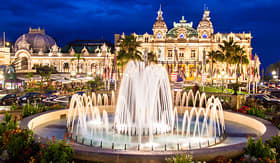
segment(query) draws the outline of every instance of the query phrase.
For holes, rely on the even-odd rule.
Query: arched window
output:
[[[147,37],[145,37],[145,43],[148,43],[149,42],[149,38]]]
[[[63,67],[64,71],[65,72],[69,72],[69,63],[64,63]]]
[[[28,61],[27,57],[22,57],[21,60],[21,69],[26,70],[28,69]]]

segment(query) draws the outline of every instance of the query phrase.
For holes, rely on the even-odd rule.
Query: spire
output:
[[[161,5],[160,3],[160,8],[158,12],[157,20],[163,20],[162,13],[163,13],[161,9]]]
[[[203,20],[208,20],[209,22],[210,18],[210,10],[209,12],[208,7],[205,11],[204,9],[203,19],[202,17]]]

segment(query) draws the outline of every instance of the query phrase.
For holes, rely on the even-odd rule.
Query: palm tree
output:
[[[27,72],[29,73],[24,76],[27,77],[29,80],[29,86],[32,87],[33,87],[31,81],[32,81],[33,73],[31,72]]]
[[[122,40],[121,38],[120,45],[120,50],[118,54],[117,59],[122,61],[124,65],[130,60],[143,60],[142,57],[142,53],[137,49],[141,46],[140,45],[136,40],[136,39],[137,38],[132,35],[128,36],[125,36]]]
[[[235,64],[236,66],[235,70],[236,76],[236,84],[238,84],[238,79],[240,75],[239,75],[242,71],[242,65],[244,64],[248,64],[249,62],[249,61],[246,55],[245,56],[245,52],[244,49],[239,46],[240,45],[235,45],[233,52],[233,56],[232,54],[230,61],[231,64]]]
[[[208,52],[208,56],[210,60],[210,64],[211,76],[211,82],[213,86],[213,73],[214,65],[213,67],[214,63],[216,63],[218,61],[223,61],[223,55],[218,51],[210,50],[212,51]]]
[[[224,40],[223,43],[224,44],[219,44],[220,51],[218,52],[221,53],[223,55],[221,62],[225,62],[226,66],[226,73],[229,74],[229,65],[233,63],[232,60],[233,58],[236,45],[237,44],[233,41],[232,37],[229,41]]]
[[[157,62],[157,58],[156,54],[152,53],[154,52],[149,52],[148,54],[147,52],[148,58],[148,62],[151,63],[156,63]]]
[[[128,56],[124,50],[120,50],[118,53],[117,60],[117,66],[120,67],[121,67],[123,73],[123,69],[124,65],[126,65],[127,64],[129,59]]]
[[[142,53],[136,48],[140,47],[140,44],[136,41],[136,37],[135,37],[132,35],[128,36],[126,36],[120,40],[120,46],[119,44],[120,50],[117,56],[117,65],[122,67],[122,71],[123,69],[123,67],[131,60],[135,60],[133,61],[139,60],[143,60],[142,57]]]
[[[46,80],[47,83],[47,87],[49,87],[49,80],[51,76],[52,72],[53,71],[41,71],[40,69],[39,74],[41,77],[40,86],[41,92],[43,89],[43,85]]]
[[[78,64],[77,65],[77,72],[79,75],[79,65],[80,67],[79,63],[80,65],[80,60],[81,60],[85,61],[85,58],[82,58],[82,54],[81,53],[78,53],[74,54],[75,59],[74,57],[73,59],[72,57],[71,62],[77,60]]]

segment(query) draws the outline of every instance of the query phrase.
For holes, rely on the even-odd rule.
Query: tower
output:
[[[162,13],[163,15],[163,13],[161,9],[161,5],[160,8],[158,12],[157,11],[158,15],[156,21],[153,26],[153,27],[152,31],[153,29],[154,38],[157,39],[164,39],[166,38],[167,28],[165,21],[163,19]]]
[[[210,20],[210,12],[207,8],[204,12],[202,19],[199,23],[198,28],[197,26],[197,30],[199,37],[199,39],[206,40],[210,40],[212,38],[214,31],[212,24],[212,22]]]

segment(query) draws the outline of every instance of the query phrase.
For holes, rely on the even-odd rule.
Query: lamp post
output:
[[[221,72],[222,78],[222,92],[224,92],[224,83],[225,71],[223,71]]]
[[[226,81],[225,86],[226,84],[226,88],[225,92],[227,93],[228,86],[228,82],[227,81],[228,75],[226,73],[225,77]]]
[[[222,88],[222,93],[223,91],[223,79],[220,73],[218,76],[219,80],[222,80],[221,86]]]

